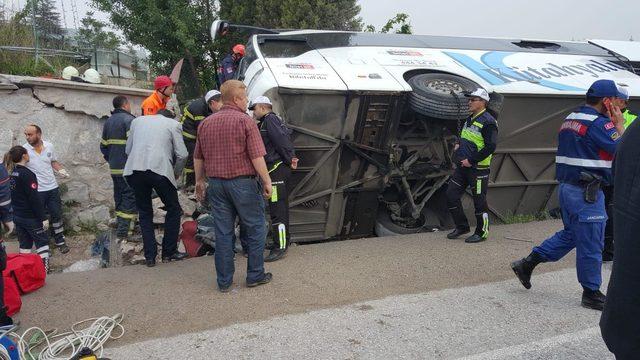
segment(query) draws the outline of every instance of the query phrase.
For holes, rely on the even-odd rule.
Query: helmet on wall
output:
[[[65,80],[71,80],[72,77],[76,77],[79,76],[79,71],[74,67],[72,66],[68,66],[64,68],[62,72],[62,78]]]
[[[100,84],[101,82],[101,77],[99,73],[95,69],[89,68],[84,73],[83,77],[84,81],[89,82],[87,83]]]

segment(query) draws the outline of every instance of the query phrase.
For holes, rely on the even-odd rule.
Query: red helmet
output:
[[[241,44],[235,44],[237,45],[233,46],[232,50],[234,54],[240,54],[240,55],[242,58],[245,54],[245,46]]]
[[[166,75],[162,75],[157,77],[154,82],[154,89],[157,90],[173,85],[173,81],[167,76]]]

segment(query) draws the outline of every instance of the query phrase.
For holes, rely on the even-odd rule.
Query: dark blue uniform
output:
[[[221,85],[228,80],[234,79],[238,63],[233,59],[233,54],[229,54],[224,57],[222,61],[218,70],[218,74],[219,80]]]
[[[271,221],[273,238],[276,243],[276,247],[282,250],[286,249],[290,241],[289,220],[289,203],[288,198],[290,190],[291,163],[295,155],[294,148],[290,136],[292,132],[275,113],[271,112],[259,119],[259,129],[265,146],[266,152],[265,159],[272,182],[272,196],[269,202],[269,210]]]
[[[123,177],[123,172],[127,159],[127,155],[125,151],[127,138],[131,123],[135,117],[128,112],[122,109],[116,109],[112,111],[112,116],[107,119],[103,127],[102,139],[100,145],[100,149],[105,159],[109,164],[112,179],[114,186],[114,197],[117,221],[117,237],[126,237],[132,220],[135,220],[137,213],[134,191],[125,181]]]
[[[584,184],[581,184],[580,173],[585,172],[601,176],[604,184],[610,184],[612,179],[611,170],[612,162],[616,147],[620,139],[615,127],[609,118],[588,106],[582,106],[568,116],[562,125],[559,134],[559,144],[556,159],[556,178],[560,182],[559,197],[564,228],[532,250],[545,261],[558,261],[574,248],[576,248],[576,264],[579,282],[585,289],[598,290],[601,284],[601,267],[604,231],[607,218],[603,193],[599,189],[595,203],[586,202],[584,194]]]
[[[10,177],[4,165],[0,164],[0,222],[5,223],[13,221],[13,218],[11,202],[11,191],[9,185]]]

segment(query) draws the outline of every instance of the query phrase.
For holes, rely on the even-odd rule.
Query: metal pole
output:
[[[32,26],[34,35],[35,49],[35,65],[34,70],[37,69],[39,56],[39,49],[38,51],[39,46],[38,39],[36,23],[36,1],[38,0],[31,0],[32,20]]]

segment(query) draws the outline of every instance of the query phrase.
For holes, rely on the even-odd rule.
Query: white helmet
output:
[[[98,84],[102,83],[101,82],[101,77],[99,73],[95,69],[91,68],[90,68],[85,71],[83,76],[83,80],[89,83]]]
[[[76,77],[79,76],[79,71],[74,67],[72,66],[68,66],[64,68],[62,72],[62,78],[65,80],[71,80],[72,77]]]

